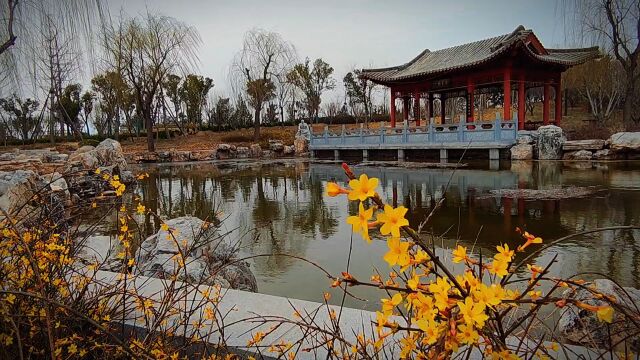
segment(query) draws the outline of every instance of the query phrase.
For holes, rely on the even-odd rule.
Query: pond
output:
[[[309,261],[337,276],[347,268],[356,278],[367,279],[377,271],[386,277],[390,270],[381,258],[388,249],[381,234],[372,233],[373,242],[370,246],[358,235],[352,235],[345,219],[357,212],[357,205],[344,197],[330,198],[325,193],[325,184],[331,180],[346,183],[340,164],[288,160],[284,161],[238,161],[173,165],[142,165],[136,170],[148,172],[150,176],[135,190],[147,207],[167,218],[190,215],[204,219],[216,216],[222,220],[221,231],[230,231],[233,239],[240,242],[243,255],[286,254],[307,259],[309,262],[282,255],[251,258],[250,263],[258,281],[259,292],[320,302],[324,292],[333,292],[332,303],[341,303],[340,291],[330,288],[330,279]],[[459,243],[484,256],[493,256],[496,245],[506,241],[513,249],[522,242],[514,228],[521,227],[549,241],[577,232],[615,225],[640,225],[640,162],[615,162],[599,164],[573,164],[558,162],[533,162],[502,165],[502,170],[488,170],[481,168],[443,169],[412,169],[392,167],[353,167],[356,174],[363,172],[380,179],[379,193],[387,202],[409,208],[407,218],[415,228],[430,212],[438,200],[445,196],[445,202],[423,229],[424,236],[434,238],[437,253],[450,265],[451,250]],[[581,278],[603,278],[597,273],[608,274],[625,286],[640,287],[640,230],[610,230],[576,237],[554,247],[535,259],[536,264],[545,265],[557,254],[557,262],[552,268],[552,275],[566,277],[581,273]],[[519,191],[553,189],[561,187],[587,188],[589,195],[578,198],[552,199],[514,199],[494,190],[510,189]],[[379,308],[379,298],[386,295],[375,288],[356,288],[352,292],[361,299],[347,297],[345,305],[372,310]],[[348,263],[350,244],[352,244],[351,259]]]

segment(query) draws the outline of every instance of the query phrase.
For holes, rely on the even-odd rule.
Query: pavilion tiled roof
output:
[[[525,44],[530,35],[535,36],[532,31],[521,25],[511,33],[483,40],[434,51],[425,50],[415,58],[406,64],[393,67],[362,70],[361,77],[377,82],[392,82],[406,80],[413,78],[439,74],[480,65],[498,57],[515,47],[519,46],[532,58],[545,63],[558,65],[567,67],[577,65],[599,56],[599,47],[568,49],[545,49],[546,54],[540,54]]]

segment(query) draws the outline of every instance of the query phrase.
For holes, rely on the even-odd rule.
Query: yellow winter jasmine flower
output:
[[[396,306],[400,305],[403,299],[401,294],[400,293],[396,293],[391,299],[381,299],[382,305],[382,313],[387,316],[392,315],[393,311],[393,310]]]
[[[601,321],[609,323],[612,323],[613,319],[614,312],[612,307],[610,306],[605,306],[603,307],[602,307],[596,312],[597,318]]]
[[[143,215],[144,215],[146,209],[144,205],[142,204],[138,204],[136,210],[138,214]]]
[[[441,277],[436,280],[436,282],[429,285],[429,291],[433,293],[433,297],[435,301],[435,304],[438,309],[442,311],[446,309],[449,305],[449,300],[448,293],[451,286],[447,280],[447,279]]]
[[[353,191],[350,191],[348,196],[349,200],[358,200],[363,201],[370,197],[373,197],[375,193],[375,189],[377,188],[379,181],[377,178],[371,178],[370,180],[366,174],[361,174],[359,179],[354,179],[350,180],[349,185]]]
[[[473,291],[472,295],[474,299],[477,303],[488,307],[492,307],[500,304],[502,300],[498,295],[503,292],[497,288],[500,286],[493,283],[490,287],[480,282],[477,287],[475,291]]]
[[[467,260],[468,258],[467,253],[466,255],[467,248],[463,246],[459,245],[453,251],[453,257],[452,261],[455,263],[459,263]]]
[[[414,259],[413,261],[417,264],[419,264],[427,261],[431,259],[430,258],[426,252],[420,249],[418,249],[415,254]]]
[[[389,250],[384,256],[383,259],[391,266],[397,265],[402,267],[408,265],[410,262],[410,256],[408,250],[410,246],[410,242],[402,242],[399,237],[392,237],[387,240],[387,243]]]
[[[169,229],[168,225],[166,223],[162,223],[161,226],[161,230],[166,231],[170,230]]]
[[[404,226],[408,226],[409,224],[408,220],[404,217],[408,209],[403,206],[400,206],[394,209],[391,205],[385,204],[384,209],[384,213],[378,213],[377,220],[383,224],[380,229],[381,234],[386,235],[391,234],[392,236],[397,238],[400,237],[400,228]]]
[[[514,255],[514,251],[509,249],[509,248],[508,244],[505,244],[501,246],[500,245],[495,248],[498,250],[498,255],[497,253],[493,258],[502,260],[506,262],[511,262],[512,259]]]
[[[358,215],[354,216],[349,216],[347,219],[347,223],[352,225],[353,232],[362,233],[363,238],[369,243],[371,243],[371,239],[368,233],[368,228],[369,224],[368,221],[372,218],[374,209],[370,208],[365,210],[364,206],[362,202],[360,202],[359,207],[359,211]]]
[[[489,268],[490,273],[496,275],[500,277],[505,277],[508,273],[508,263],[502,260],[496,259],[492,262],[492,263]]]
[[[457,337],[460,342],[464,344],[471,345],[476,344],[479,339],[479,334],[474,330],[473,326],[463,324],[458,326],[458,330]]]
[[[543,242],[542,238],[538,237],[535,236],[527,232],[524,232],[523,236],[526,240],[525,244],[522,245],[517,248],[517,251],[521,252],[522,251],[527,247],[532,244],[539,244]]]
[[[337,196],[341,194],[349,194],[349,190],[343,188],[338,185],[338,184],[334,182],[330,182],[328,183],[327,184],[327,195],[331,197],[333,197]]]
[[[465,322],[469,325],[477,324],[478,328],[482,328],[485,322],[489,317],[484,313],[485,307],[483,304],[478,303],[474,303],[473,299],[467,297],[464,302],[459,301],[457,304]]]
[[[417,325],[419,329],[423,331],[424,335],[423,341],[428,345],[432,345],[436,343],[439,337],[440,331],[441,331],[440,327],[438,323],[431,320],[421,319],[417,321],[416,320],[415,325]]]

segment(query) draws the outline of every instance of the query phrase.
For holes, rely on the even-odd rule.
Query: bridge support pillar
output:
[[[397,152],[397,161],[402,162],[405,160],[405,154],[404,149],[398,149]]]
[[[490,161],[489,159],[489,169],[492,170],[499,170],[499,160],[495,160],[491,159]]]
[[[313,159],[317,156],[315,156],[315,152],[314,150],[310,150],[310,158]]]
[[[440,162],[443,163],[447,163],[448,161],[448,150],[446,149],[440,149]]]
[[[489,149],[489,159],[492,160],[499,160],[500,158],[500,154],[499,149]]]
[[[367,161],[369,157],[368,154],[368,149],[363,149],[362,151],[362,155],[363,161]]]
[[[340,160],[340,154],[339,150],[335,149],[334,152],[334,160]]]

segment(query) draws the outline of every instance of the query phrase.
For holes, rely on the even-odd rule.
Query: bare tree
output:
[[[620,102],[624,91],[624,71],[618,61],[606,56],[599,59],[593,60],[571,69],[565,73],[564,82],[566,88],[576,90],[583,98],[587,100],[592,114],[596,120],[602,122],[608,120]]]
[[[636,0],[575,0],[568,3],[566,11],[575,15],[574,22],[577,21],[579,26],[574,27],[577,31],[576,35],[581,40],[585,40],[600,45],[618,61],[624,70],[625,74],[625,85],[622,99],[623,115],[623,121],[626,123],[640,120],[637,110],[639,103],[637,98],[640,91],[640,67],[638,63],[640,59],[640,1]]]
[[[111,61],[122,63],[122,71],[134,94],[137,114],[144,122],[147,134],[147,143],[148,151],[155,151],[154,131],[154,103],[160,90],[161,84],[167,74],[177,71],[185,72],[198,61],[195,51],[201,40],[196,30],[173,18],[165,16],[149,14],[143,17],[124,20],[117,29],[108,29],[105,37],[104,46]]]
[[[254,140],[259,140],[260,134],[260,116],[264,103],[276,97],[276,87],[277,79],[285,74],[288,70],[287,64],[290,64],[295,57],[295,49],[291,44],[283,40],[279,34],[260,29],[253,29],[245,34],[242,48],[235,56],[230,69],[233,89],[236,94],[242,93],[247,95],[247,99],[254,112]]]

